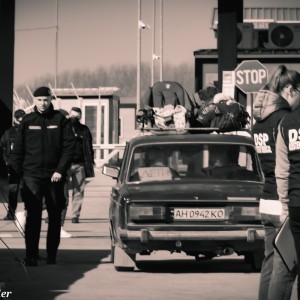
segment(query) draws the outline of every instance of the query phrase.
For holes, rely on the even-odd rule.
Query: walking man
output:
[[[64,192],[65,176],[73,157],[74,147],[74,135],[71,128],[70,123],[59,111],[55,111],[51,102],[52,98],[50,89],[47,87],[40,87],[34,91],[34,111],[26,116],[20,125],[18,133],[15,140],[14,148],[9,159],[9,165],[22,179],[22,185],[21,194],[27,211],[27,215],[25,229],[25,235],[26,253],[25,262],[27,266],[37,266],[39,255],[39,244],[43,204],[44,197],[49,219],[46,245],[47,255],[47,264],[56,264],[57,251],[60,241],[61,219],[61,214],[66,204],[66,200]]]
[[[71,120],[72,128],[76,138],[75,146],[75,150],[71,166],[67,172],[68,176],[69,183],[71,187],[72,193],[72,223],[79,223],[80,214],[82,206],[84,195],[85,184],[86,178],[90,177],[94,177],[94,154],[92,142],[92,137],[91,133],[89,129],[86,125],[79,123],[82,116],[82,110],[78,107],[73,107],[70,112],[69,119]]]
[[[14,146],[14,142],[20,123],[25,115],[25,110],[19,109],[14,112],[13,124],[10,128],[6,130],[1,138],[0,142],[0,146],[2,149],[2,153],[4,161],[7,166],[8,162],[9,156]],[[12,170],[8,170],[9,187],[8,202],[8,209],[7,214],[4,218],[4,220],[15,220],[15,212],[17,207],[19,190],[19,177]]]

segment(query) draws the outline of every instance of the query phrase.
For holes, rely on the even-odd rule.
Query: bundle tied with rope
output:
[[[194,108],[194,104],[187,92],[178,82],[170,81],[163,81],[159,82],[156,82],[143,96],[141,100],[141,108],[137,113],[137,122],[145,126],[153,128],[168,129],[183,130],[189,126],[189,117]]]
[[[213,101],[208,103],[206,102],[200,106],[196,114],[196,119],[199,124],[199,126],[206,127],[218,128],[222,132],[234,131],[242,129],[246,127],[246,125],[250,123],[250,117],[249,113],[245,110],[243,106],[231,97],[222,93],[218,93],[213,97]]]

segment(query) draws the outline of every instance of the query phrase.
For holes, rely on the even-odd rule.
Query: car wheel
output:
[[[130,272],[134,270],[134,267],[125,267],[115,266],[115,270],[119,272]]]
[[[115,242],[114,242],[111,228],[110,226],[109,231],[110,235],[111,247],[111,263],[114,263],[114,258],[115,246]]]
[[[116,245],[114,245],[114,250],[113,248],[114,254],[113,253],[114,261],[114,267],[116,271],[133,271],[136,265],[135,260],[136,255],[134,254],[130,254],[126,252],[118,246]]]
[[[111,263],[114,263],[114,256],[115,250],[115,246],[112,240],[111,241]]]
[[[262,250],[260,251],[246,252],[245,255],[245,260],[244,258],[245,263],[247,263],[251,265],[252,269],[256,271],[260,271],[261,269],[262,264],[264,257],[264,251]]]

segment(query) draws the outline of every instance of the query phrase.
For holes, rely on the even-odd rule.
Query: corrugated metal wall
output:
[[[254,28],[259,29],[268,29],[268,24],[271,22],[300,22],[300,8],[292,8],[282,7],[278,8],[274,7],[268,7],[256,8],[252,7],[250,8],[244,8],[244,22],[253,22]],[[218,8],[214,8],[213,13],[212,20],[212,24],[211,28],[215,30],[217,29],[218,19]]]

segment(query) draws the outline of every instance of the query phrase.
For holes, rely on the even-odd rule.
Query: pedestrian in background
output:
[[[26,116],[20,124],[19,131],[16,137],[14,147],[9,159],[9,166],[18,174],[22,177],[22,185],[21,194],[27,211],[27,215],[25,229],[25,237],[26,253],[25,262],[27,266],[35,266],[38,264],[39,252],[39,244],[43,204],[44,197],[49,219],[46,246],[48,264],[55,264],[56,260],[57,252],[60,241],[61,217],[62,211],[66,204],[64,189],[66,172],[69,167],[73,157],[74,147],[74,136],[69,122],[59,111],[55,111],[51,103],[52,97],[49,87],[40,87],[34,91],[34,111]]]
[[[300,141],[300,109],[299,105],[300,101],[300,75],[298,72],[298,82],[291,87],[290,86],[289,97],[296,99],[298,106],[292,113],[284,117],[280,125],[276,146],[276,167],[275,172],[279,198],[282,204],[283,209],[281,219],[284,220],[288,214],[289,218],[290,228],[294,239],[298,262],[296,271],[298,276],[297,289],[298,299],[300,299],[300,217]],[[278,282],[278,284],[282,284],[282,282]]]
[[[65,191],[66,203],[66,207],[63,209],[61,217],[61,226],[60,237],[63,238],[71,238],[72,236],[72,234],[71,234],[65,230],[63,226],[65,221],[66,215],[69,200],[68,189],[68,185],[69,181],[67,178],[65,181]],[[67,111],[63,109],[59,109],[59,110],[65,117],[69,119],[69,115]],[[46,217],[45,222],[48,223],[49,219],[50,218]]]
[[[292,289],[296,274],[289,272],[277,251],[274,248],[273,241],[282,223],[280,217],[282,214],[282,206],[277,191],[275,172],[275,168],[276,152],[275,148],[278,132],[278,127],[283,117],[287,115],[290,116],[290,111],[294,109],[298,105],[298,101],[297,97],[290,97],[291,93],[300,83],[300,77],[298,73],[292,70],[288,70],[285,65],[280,65],[273,73],[267,85],[258,92],[254,102],[253,115],[256,122],[253,127],[252,131],[256,147],[260,160],[265,179],[263,190],[260,201],[260,211],[265,231],[265,256],[262,265],[259,288],[259,300],[263,300],[290,299]]]
[[[0,146],[2,149],[2,153],[4,161],[7,165],[10,154],[14,146],[15,137],[16,137],[20,123],[25,115],[25,110],[19,109],[14,112],[13,123],[11,127],[5,131],[0,141]],[[7,214],[4,218],[4,220],[15,220],[15,214],[17,206],[18,201],[19,189],[19,185],[20,179],[17,175],[12,169],[8,169],[9,188],[8,201],[8,207]]]
[[[71,166],[67,172],[69,186],[72,192],[72,223],[79,223],[79,220],[83,202],[86,178],[95,176],[94,171],[94,153],[93,149],[92,136],[90,131],[88,127],[80,122],[82,115],[82,110],[78,107],[72,107],[72,108],[69,114],[69,118],[71,122],[73,131],[75,136],[75,148]],[[66,211],[62,221],[62,225],[65,219]],[[67,192],[67,198],[68,196],[68,190]],[[67,199],[67,203],[69,202]]]

